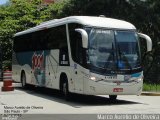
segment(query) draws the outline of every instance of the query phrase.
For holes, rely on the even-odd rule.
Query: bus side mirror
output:
[[[146,40],[147,44],[147,52],[153,51],[152,50],[152,42],[151,38],[147,35],[146,34],[138,33],[139,37],[144,38]]]
[[[87,49],[88,47],[88,36],[87,32],[83,29],[77,28],[79,29],[75,29],[75,31],[80,33],[82,37],[82,47]]]

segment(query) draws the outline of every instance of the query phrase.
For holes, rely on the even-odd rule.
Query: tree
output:
[[[41,0],[29,0],[31,1],[25,0],[11,0],[9,5],[5,6],[0,6],[0,45],[2,48],[3,54],[3,58],[1,58],[5,61],[6,60],[11,61],[13,35],[18,32],[29,28],[37,25],[46,20],[50,15],[46,12],[45,11],[47,10],[47,6],[45,6],[43,5]]]

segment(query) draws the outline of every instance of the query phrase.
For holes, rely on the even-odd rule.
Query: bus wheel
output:
[[[117,99],[117,95],[109,95],[110,102],[111,101],[115,101]]]
[[[65,99],[65,100],[69,100],[70,98],[70,94],[68,88],[68,83],[66,79],[64,82],[63,80],[62,87],[62,93]]]
[[[26,86],[26,76],[24,72],[22,72],[21,76],[21,80],[22,88],[25,88]]]

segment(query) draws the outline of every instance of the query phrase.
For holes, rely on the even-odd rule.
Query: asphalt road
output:
[[[58,91],[50,89],[42,88],[29,87],[28,89],[17,89],[11,92],[0,92],[0,113],[2,114],[11,114],[20,115],[18,120],[51,120],[49,119],[56,120],[97,120],[97,115],[100,114],[160,114],[160,96],[133,96],[129,95],[125,96],[118,96],[117,100],[115,102],[111,102],[108,97],[109,96],[93,96],[73,95],[73,96],[71,101],[65,101]],[[3,117],[1,118],[3,118],[7,117],[3,115]]]

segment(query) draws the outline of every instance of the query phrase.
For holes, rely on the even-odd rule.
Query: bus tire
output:
[[[26,76],[24,70],[21,74],[21,80],[22,88],[26,88]]]
[[[109,98],[111,102],[114,101],[112,102],[116,101],[117,97],[117,95],[109,95]]]
[[[63,80],[61,80],[61,91],[64,98],[64,99],[68,101],[69,99],[70,101],[70,93],[68,87],[68,81],[66,77],[63,77],[62,76]]]

